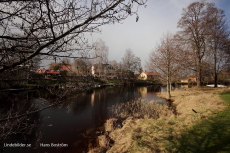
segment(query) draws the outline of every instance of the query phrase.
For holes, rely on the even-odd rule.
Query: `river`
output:
[[[5,147],[3,152],[8,153],[42,152],[40,153],[49,152],[53,153],[58,152],[82,152],[87,146],[88,141],[82,141],[82,133],[90,129],[94,129],[102,126],[105,120],[113,116],[112,112],[109,108],[116,104],[128,102],[140,98],[164,102],[166,101],[156,96],[156,92],[164,91],[165,89],[159,86],[151,86],[139,87],[133,86],[129,87],[119,86],[109,86],[107,87],[98,88],[83,92],[74,94],[66,98],[65,102],[62,106],[56,105],[44,110],[31,115],[32,121],[36,121],[37,125],[31,133],[31,134],[24,136],[20,134],[14,134],[6,139],[1,141],[1,148]],[[39,97],[49,97],[50,101],[45,103],[52,103],[52,96],[47,91],[43,91],[38,91],[28,92],[18,99],[22,98],[27,99],[26,109],[27,105],[36,104],[36,109],[42,108],[44,103]],[[10,107],[9,101],[8,104],[6,99],[0,106],[2,110],[5,106],[5,110]],[[23,144],[29,145],[26,147],[18,147],[18,145]],[[17,96],[17,92],[13,94]],[[14,145],[17,147],[11,147]]]

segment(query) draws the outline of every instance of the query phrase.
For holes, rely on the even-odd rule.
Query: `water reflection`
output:
[[[140,92],[141,97],[143,97],[147,95],[147,87],[140,87],[138,90],[139,94]]]
[[[163,87],[157,86],[151,86],[147,87],[140,87],[139,86],[138,91],[140,95],[140,99],[141,98],[145,99],[150,100],[165,102],[165,100],[163,100],[163,99],[156,96],[156,92],[160,92],[162,90],[161,88]]]
[[[95,97],[95,91],[93,89],[93,93],[91,95],[91,105],[93,106],[94,105]]]
[[[171,88],[172,91],[177,89],[178,90],[183,90],[184,88],[188,88],[188,85],[186,85],[174,84],[176,85],[172,85]],[[161,86],[160,89],[159,93],[160,92],[166,92],[167,91],[167,87],[165,86]]]
[[[144,98],[149,100],[153,100],[165,102],[165,100],[160,98],[156,96],[156,92],[163,90],[160,86],[136,87],[125,87],[108,87],[90,90],[91,91],[80,93],[75,93],[74,95],[66,97],[61,108],[59,104],[49,108],[37,113],[36,117],[40,124],[39,125],[36,130],[37,133],[43,133],[40,143],[61,143],[68,144],[69,147],[61,150],[61,152],[73,151],[77,152],[83,148],[87,148],[87,144],[79,142],[82,138],[81,133],[91,128],[96,128],[103,124],[104,120],[105,120],[112,116],[112,114],[109,108],[116,104],[131,101],[138,98]],[[28,99],[28,102],[32,103],[36,103],[38,108],[42,108],[42,102],[41,97],[49,99],[48,103],[52,103],[56,99],[44,91],[40,91],[39,94],[35,92],[31,94]],[[41,148],[41,147],[36,150],[31,149],[29,152],[52,152],[57,152],[56,148]],[[6,148],[7,152],[28,152],[27,150],[25,151],[25,148]],[[31,136],[29,142],[35,147],[36,140],[35,136]],[[12,143],[12,140],[7,140],[7,143]],[[17,142],[21,142],[20,138]]]

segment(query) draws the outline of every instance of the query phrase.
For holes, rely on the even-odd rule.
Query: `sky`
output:
[[[93,40],[95,41],[100,38],[104,41],[109,48],[109,61],[114,60],[119,62],[124,55],[126,49],[130,48],[136,56],[141,58],[143,69],[145,69],[144,65],[147,60],[152,49],[154,49],[157,43],[159,42],[162,35],[168,31],[174,33],[175,33],[179,30],[177,27],[177,23],[181,17],[182,9],[187,7],[191,2],[197,2],[197,0],[148,0],[146,9],[144,6],[140,7],[138,12],[140,21],[136,22],[136,16],[131,16],[125,20],[124,19],[123,24],[117,23],[113,25],[106,25],[101,28],[103,34],[93,34]],[[230,22],[230,0],[207,0],[207,2],[215,2],[216,6],[224,10],[227,18],[228,22]]]
[[[187,7],[190,3],[199,1],[197,0],[148,0],[147,4],[146,2],[147,7],[141,6],[138,12],[139,17],[139,21],[136,23],[136,16],[130,16],[120,24],[121,23],[116,23],[113,25],[105,25],[101,27],[101,34],[95,33],[92,34],[92,38],[94,42],[101,38],[105,42],[109,49],[109,61],[115,60],[118,62],[120,62],[125,53],[125,50],[130,48],[137,57],[140,57],[142,64],[143,69],[145,70],[145,64],[148,59],[150,53],[155,47],[160,40],[163,34],[170,32],[174,34],[179,30],[177,27],[177,23],[181,17],[182,9]],[[225,11],[225,14],[230,28],[230,0],[207,0],[207,2],[214,2],[216,5],[218,7]]]

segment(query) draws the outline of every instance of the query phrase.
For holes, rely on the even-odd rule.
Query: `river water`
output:
[[[35,122],[36,120],[38,124],[32,134],[26,136],[26,139],[20,135],[16,134],[2,141],[1,148],[5,146],[4,151],[6,153],[12,153],[39,152],[43,153],[68,152],[68,153],[75,152],[81,152],[88,147],[86,143],[81,141],[82,137],[82,133],[90,129],[94,129],[103,125],[104,121],[112,116],[112,112],[109,108],[116,104],[128,102],[140,98],[158,101],[165,103],[165,100],[160,98],[156,96],[157,91],[158,92],[164,91],[164,88],[159,86],[155,86],[135,87],[137,86],[127,87],[110,86],[101,88],[93,89],[89,91],[75,94],[65,99],[65,104],[61,106],[60,105],[56,105],[42,111],[33,114],[31,117]],[[29,92],[25,95],[28,101],[28,106],[32,103],[37,104],[37,109],[43,108],[42,101],[39,97],[49,97],[49,102],[52,101],[52,97],[45,91],[35,91],[33,92]],[[20,143],[30,145],[27,147],[10,147],[5,145],[10,144],[16,144]],[[8,107],[7,100],[5,100],[5,104],[0,105],[1,108]],[[59,144],[59,147],[53,147],[53,144]],[[21,98],[25,98],[25,96]]]

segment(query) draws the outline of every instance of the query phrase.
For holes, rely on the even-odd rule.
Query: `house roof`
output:
[[[44,68],[40,69],[39,69],[34,72],[38,73],[44,73],[48,70]]]
[[[144,74],[145,72],[145,74],[150,76],[151,75],[156,76],[157,75],[161,75],[159,73],[155,72],[151,72],[143,71]]]
[[[60,71],[65,70],[69,71],[71,67],[71,65],[69,64],[62,64],[60,68],[59,69]]]
[[[194,81],[198,78],[194,75],[189,75],[186,77],[182,77],[181,80],[190,80],[188,79],[193,80],[194,80]]]

